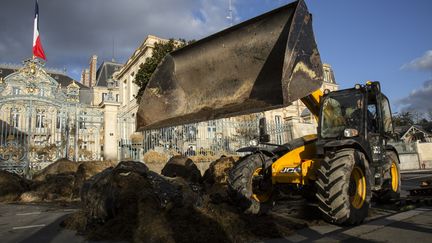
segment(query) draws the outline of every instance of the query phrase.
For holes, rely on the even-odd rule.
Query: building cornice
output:
[[[149,48],[154,48],[154,43],[159,42],[166,42],[169,40],[150,35],[148,35],[144,40],[142,43],[133,53],[128,59],[124,65],[119,71],[115,73],[115,78],[119,80],[130,69],[145,53],[145,50]],[[154,42],[150,41],[154,39]]]

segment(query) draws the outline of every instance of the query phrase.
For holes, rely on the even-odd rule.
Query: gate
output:
[[[97,160],[101,158],[100,135],[101,128],[103,125],[103,115],[102,111],[83,108],[77,105],[58,104],[45,100],[39,100],[33,97],[26,100],[20,99],[4,99],[0,101],[0,169],[5,170],[24,175],[29,173],[29,170],[38,170],[61,158],[67,158],[74,161],[85,160]]]
[[[73,81],[66,87],[62,87],[58,82],[45,72],[42,63],[35,59],[31,59],[24,62],[24,66],[16,72],[9,75],[4,79],[0,77],[0,169],[9,171],[19,174],[29,176],[32,170],[38,170],[61,158],[67,158],[74,161],[85,160],[98,160],[101,156],[101,146],[102,142],[100,134],[103,130],[103,111],[98,108],[90,107],[79,103],[80,87]]]

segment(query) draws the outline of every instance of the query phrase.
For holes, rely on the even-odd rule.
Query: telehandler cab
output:
[[[251,152],[234,167],[229,176],[229,187],[234,198],[245,211],[251,213],[260,213],[280,188],[290,190],[316,201],[326,220],[336,223],[358,224],[366,217],[372,195],[383,202],[398,197],[400,189],[399,162],[395,149],[388,143],[393,131],[388,99],[382,94],[378,82],[369,82],[351,89],[321,93],[320,88],[323,81],[323,69],[312,28],[312,16],[309,12],[304,1],[300,0],[229,28],[168,54],[153,74],[143,94],[137,113],[137,127],[139,131],[259,112],[288,106],[294,101],[301,99],[318,120],[318,134],[297,139],[271,150],[258,147],[243,148],[240,152]],[[262,136],[264,143],[268,137],[263,131]]]

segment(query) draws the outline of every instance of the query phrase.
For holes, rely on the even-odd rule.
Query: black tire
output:
[[[390,203],[400,199],[400,194],[401,186],[400,167],[400,163],[397,154],[393,151],[388,150],[386,153],[387,162],[386,165],[388,166],[384,176],[384,181],[381,190],[374,194],[376,195],[378,203]],[[392,166],[394,166],[394,170],[392,173]],[[393,181],[394,176],[395,180]]]
[[[228,181],[228,187],[230,195],[235,204],[239,206],[245,214],[262,214],[267,212],[271,207],[272,202],[271,197],[271,189],[265,193],[261,194],[254,192],[253,185],[253,179],[255,171],[259,170],[262,166],[263,162],[269,159],[269,157],[262,154],[252,154],[241,159],[232,169],[229,174]],[[268,200],[259,201],[252,195],[258,195],[268,196]],[[268,178],[268,182],[271,188],[271,182]]]
[[[343,149],[335,153],[326,156],[317,172],[317,179],[316,183],[318,206],[325,220],[331,223],[349,225],[356,225],[362,223],[367,216],[370,205],[371,194],[370,173],[368,162],[363,153],[353,149]],[[353,179],[356,176],[362,179],[357,182]],[[356,187],[357,183],[361,183],[361,190]]]

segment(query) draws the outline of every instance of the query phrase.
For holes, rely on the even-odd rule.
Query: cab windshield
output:
[[[343,136],[343,133],[346,128],[351,128],[356,129],[360,132],[362,128],[363,113],[363,96],[361,93],[353,94],[348,94],[350,95],[345,94],[329,96],[324,100],[322,108],[321,129],[321,138],[332,138],[339,137]]]

